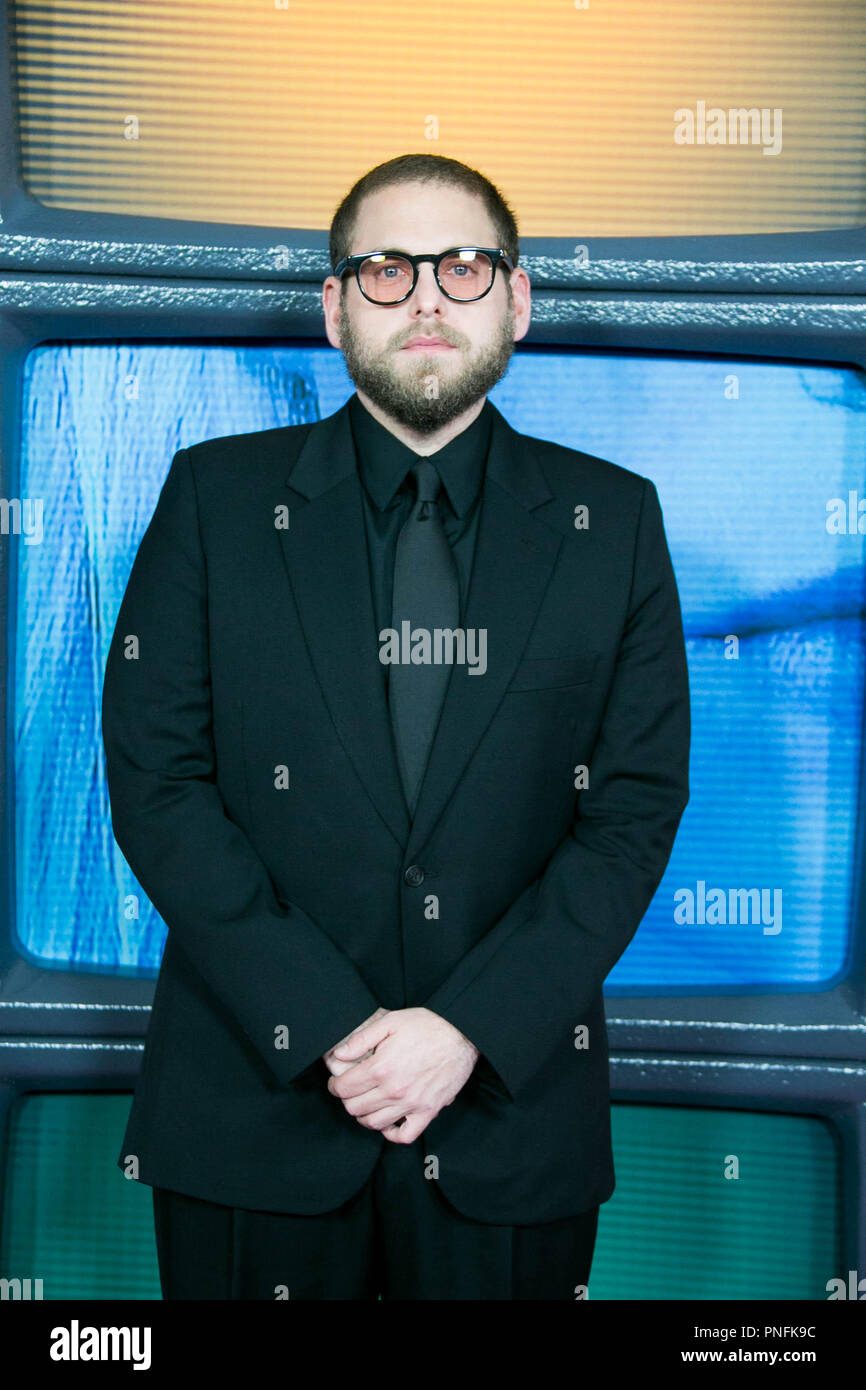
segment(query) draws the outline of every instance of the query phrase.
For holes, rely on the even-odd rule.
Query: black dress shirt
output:
[[[376,633],[372,635],[379,648],[379,632],[391,626],[394,562],[398,534],[413,505],[414,489],[408,473],[422,457],[428,457],[438,470],[443,486],[437,502],[445,533],[452,548],[458,572],[460,592],[460,623],[463,627],[481,507],[483,484],[492,428],[492,408],[487,400],[473,423],[433,455],[420,456],[376,420],[354,394],[350,399],[349,414],[361,483]],[[389,665],[381,664],[387,692]]]

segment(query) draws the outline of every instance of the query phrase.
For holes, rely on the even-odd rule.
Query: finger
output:
[[[397,1117],[405,1111],[406,1100],[400,1102],[379,1086],[359,1096],[351,1097],[343,1100],[344,1107],[349,1115],[357,1119],[387,1107],[397,1109]]]
[[[365,1063],[347,1063],[345,1069],[340,1075],[332,1075],[328,1082],[328,1089],[331,1093],[342,1101],[362,1095],[379,1086],[379,1082],[370,1077]]]
[[[395,1124],[403,1117],[403,1108],[399,1103],[361,1115],[354,1116],[363,1127],[375,1130],[382,1130]]]
[[[385,1087],[385,1099],[390,1102],[396,1098],[387,1093],[387,1084],[377,1070],[374,1076],[373,1071],[377,1058],[371,1057],[351,1063],[345,1073],[338,1078],[332,1077],[328,1083],[329,1090],[343,1100],[360,1095],[379,1087]],[[339,1085],[334,1085],[335,1081],[339,1081]]]
[[[334,1047],[331,1052],[338,1060],[357,1059],[372,1048],[372,1044],[365,1041],[367,1027],[362,1027]]]
[[[358,1062],[348,1061],[341,1061],[335,1058],[332,1051],[324,1055],[322,1059],[331,1074],[337,1076],[341,1075],[346,1071],[357,1065],[362,1061],[373,1055],[372,1051],[364,1055]]]
[[[367,1096],[373,1092],[381,1105],[395,1103],[396,1099],[383,1085],[380,1078],[373,1078],[369,1073],[368,1062],[349,1064],[343,1074],[329,1077],[327,1085],[330,1092],[344,1103],[350,1101],[357,1102],[359,1098]]]
[[[352,1062],[342,1062],[338,1061],[328,1054],[324,1059],[327,1068],[331,1075],[335,1076],[339,1076],[357,1064]]]
[[[337,1046],[333,1050],[338,1059],[343,1060],[350,1058],[357,1059],[365,1052],[374,1048],[388,1037],[391,1025],[388,1016],[384,1016],[362,1027]]]
[[[424,1110],[411,1113],[402,1124],[395,1124],[388,1127],[383,1131],[385,1137],[393,1142],[404,1144],[411,1144],[425,1129],[433,1116],[431,1110]]]

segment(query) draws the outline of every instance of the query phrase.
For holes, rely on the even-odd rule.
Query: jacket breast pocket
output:
[[[505,693],[530,690],[564,688],[590,683],[593,678],[598,660],[598,653],[577,655],[572,657],[528,658],[521,660]]]

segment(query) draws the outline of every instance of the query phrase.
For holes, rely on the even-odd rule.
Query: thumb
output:
[[[343,1042],[333,1049],[333,1055],[342,1060],[353,1060],[361,1057],[380,1043],[388,1035],[389,1029],[383,1020],[378,1020],[359,1029]]]

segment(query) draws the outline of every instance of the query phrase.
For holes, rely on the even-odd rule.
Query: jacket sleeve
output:
[[[636,534],[631,592],[610,694],[589,769],[589,785],[579,795],[576,818],[544,869],[429,997],[424,1005],[452,1023],[477,1047],[513,1102],[546,1062],[574,1047],[574,1030],[637,929],[662,878],[689,795],[690,706],[688,672],[680,604],[656,487],[646,479]]]
[[[102,694],[102,725],[113,834],[134,875],[191,963],[280,1082],[286,1085],[375,1011],[378,1002],[347,955],[300,907],[278,903],[268,871],[241,828],[229,818],[216,786],[209,664],[206,563],[200,536],[195,480],[186,449],[175,455],[133,565],[109,649]],[[279,1029],[288,1029],[288,1048],[277,1047]]]

